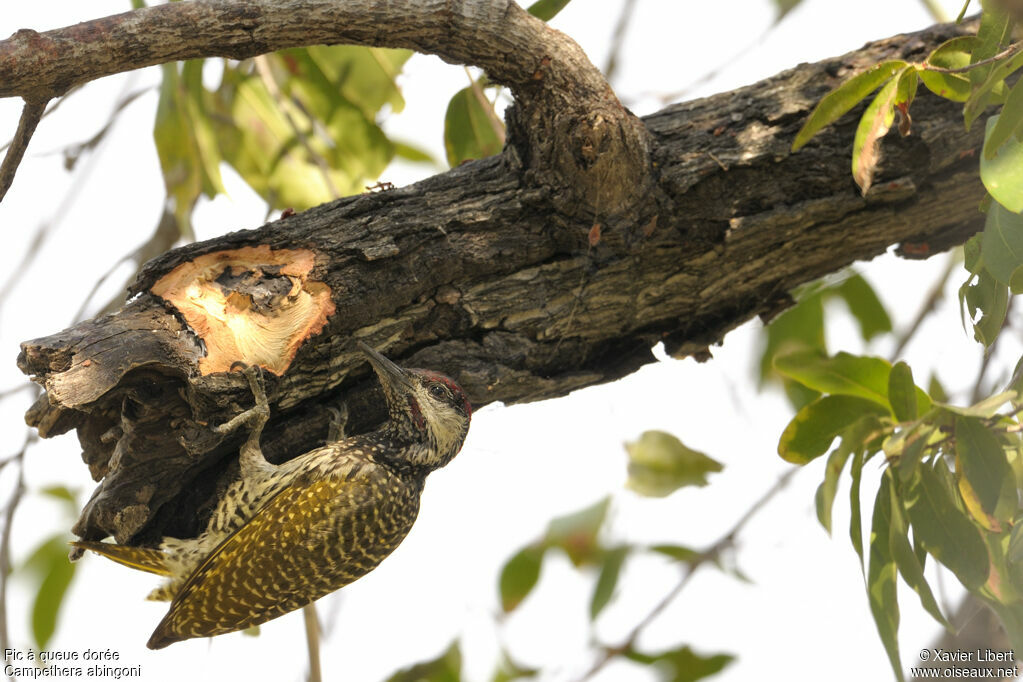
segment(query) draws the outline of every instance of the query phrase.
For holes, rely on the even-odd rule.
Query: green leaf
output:
[[[31,612],[31,625],[33,640],[37,649],[42,650],[46,648],[56,630],[61,608],[68,588],[74,576],[76,565],[69,562],[67,555],[67,538],[61,534],[55,534],[42,542],[25,562],[23,569],[36,584]]]
[[[980,419],[959,417],[955,424],[955,451],[962,475],[968,481],[984,512],[1001,521],[1007,521],[1016,510],[1017,498],[1014,475],[1006,457],[1002,442]]]
[[[835,293],[844,300],[850,312],[859,324],[862,338],[866,341],[870,341],[880,334],[890,332],[892,328],[892,322],[886,310],[874,290],[866,280],[859,274],[854,274],[835,288]]]
[[[527,8],[527,11],[534,16],[544,21],[549,21],[561,11],[568,4],[570,0],[538,0]]]
[[[795,152],[803,146],[822,129],[837,120],[886,81],[896,75],[898,71],[906,67],[907,63],[901,60],[893,60],[883,62],[844,82],[830,93],[821,99],[802,128],[797,134],[793,142],[791,151]]]
[[[820,398],[799,410],[782,433],[778,447],[778,454],[788,462],[803,465],[825,453],[834,439],[851,425],[865,416],[888,416],[888,409],[878,406],[875,402],[858,397],[846,395],[828,395]]]
[[[891,473],[885,472],[875,502],[873,514],[867,580],[868,600],[874,620],[896,677],[900,682],[904,679],[900,662],[897,634],[899,622],[899,612],[897,600],[896,565],[890,547],[890,539],[892,499]]]
[[[461,678],[462,659],[458,642],[454,640],[447,650],[435,659],[429,661],[418,663],[410,667],[400,670],[388,678],[387,682],[460,682]]]
[[[1008,307],[1008,288],[996,280],[986,269],[983,269],[959,288],[960,305],[965,306],[973,323],[975,339],[987,347],[992,344],[1000,332],[1004,322]],[[990,210],[996,210],[997,204],[993,204]]]
[[[825,469],[825,478],[816,491],[815,503],[818,520],[830,535],[832,524],[832,511],[838,483],[841,473],[849,457],[852,453],[852,449],[846,447],[843,438],[843,445],[833,451],[829,456]]]
[[[971,90],[971,85],[968,78],[964,75],[923,70],[919,74],[920,78],[929,90],[939,96],[955,102],[965,102],[969,97]]]
[[[664,670],[664,679],[668,679],[674,682],[694,682],[709,677],[718,673],[734,660],[734,656],[726,654],[720,654],[709,656],[703,656],[696,653],[687,645],[680,648],[652,655],[640,653],[631,648],[624,652],[625,657],[635,662],[647,665],[656,664]]]
[[[915,475],[917,467],[925,452],[928,443],[935,430],[934,425],[923,423],[906,434],[905,445],[898,462],[898,471],[900,480],[905,484]]]
[[[952,101],[964,102],[969,98],[972,86],[968,77],[963,74],[927,70],[926,66],[932,66],[944,69],[958,69],[967,66],[970,62],[971,54],[978,44],[977,36],[960,36],[947,41],[931,52],[925,62],[925,68],[918,73],[927,88],[936,94]]]
[[[967,11],[970,4],[970,0],[965,0],[962,8],[956,18],[955,23],[960,23],[963,19]]]
[[[852,168],[853,178],[864,195],[869,190],[879,158],[879,142],[889,130],[894,119],[894,109],[897,93],[897,84],[901,78],[893,78],[882,88],[869,105],[861,118],[855,134],[852,156]]]
[[[1023,215],[1009,212],[999,202],[993,202],[988,210],[982,240],[982,251],[985,268],[999,283],[1006,285],[1010,283],[1012,274],[1023,262]],[[1019,161],[1023,164],[1023,155]]]
[[[617,585],[623,563],[629,551],[629,547],[623,546],[605,552],[598,577],[592,596],[590,606],[590,619],[594,621],[610,600]]]
[[[395,155],[407,161],[418,163],[424,163],[437,165],[437,162],[430,153],[415,145],[394,141]]]
[[[974,417],[989,418],[996,414],[1001,407],[1018,396],[1015,391],[1003,391],[1001,393],[988,397],[969,407],[960,407],[943,403],[935,404],[942,412],[967,417]]]
[[[816,350],[826,354],[824,330],[824,314],[822,292],[816,291],[799,299],[795,305],[778,315],[766,328],[766,343],[760,358],[759,385],[761,389],[768,380],[781,378],[785,390],[791,404],[797,409],[817,398],[819,394],[798,383],[779,375],[774,368],[773,362],[776,356],[799,350]]]
[[[506,613],[515,609],[528,595],[538,582],[545,549],[542,545],[530,545],[522,549],[506,562],[502,569],[499,581],[499,586],[502,608]]]
[[[202,84],[203,59],[184,62],[181,68],[176,62],[162,65],[162,80],[153,134],[168,196],[173,199],[175,217],[186,235],[191,233],[190,218],[195,204],[202,193],[210,197],[225,191],[219,174],[220,151],[205,104],[206,92]]]
[[[1011,531],[1007,554],[1008,561],[1016,563],[1023,562],[1023,519],[1017,519]]]
[[[825,393],[863,398],[889,409],[888,395],[888,380],[891,368],[888,362],[879,358],[853,355],[841,352],[830,358],[811,351],[799,351],[777,357],[774,364],[778,371],[812,389]]]
[[[995,56],[1010,43],[1013,21],[1007,12],[989,3],[985,3],[981,17],[980,25],[977,34],[977,44],[971,55],[971,64],[975,64]],[[992,67],[988,65],[971,70],[969,74],[971,82],[977,85],[985,81]]]
[[[992,205],[988,212],[988,225],[992,219],[993,209],[1001,208],[1001,215],[1012,217],[1012,224],[1018,236],[1023,224],[1023,218],[1019,215],[1023,210],[1023,143],[1020,138],[1023,134],[1023,88],[1018,81],[1000,115],[989,117],[986,126],[984,153],[980,162],[981,178],[986,188],[1000,206]],[[988,255],[985,251],[985,263]],[[999,219],[1010,220],[1006,217]],[[1010,111],[1011,104],[1014,108]]]
[[[861,572],[863,568],[863,550],[860,488],[864,456],[862,451],[856,450],[853,454],[853,458],[851,466],[850,507],[851,514],[850,523],[850,537],[852,545],[860,560]]]
[[[948,395],[941,382],[935,374],[932,374],[928,383],[927,392],[934,402],[944,403],[948,401]]]
[[[942,613],[923,572],[923,566],[909,541],[907,523],[902,503],[895,491],[890,474],[886,474],[885,480],[890,481],[891,521],[889,536],[889,546],[891,555],[894,559],[900,573],[905,581],[918,595],[924,608],[941,624],[948,630],[953,630]]]
[[[650,547],[650,550],[659,553],[682,563],[689,562],[699,557],[701,553],[688,547],[673,545],[657,545]]]
[[[548,547],[557,547],[564,550],[576,568],[593,561],[600,556],[597,535],[605,519],[611,498],[605,497],[596,503],[577,512],[553,519],[548,526],[545,542]]]
[[[904,362],[900,361],[893,366],[889,377],[888,396],[893,411],[897,420],[903,422],[915,420],[918,416],[916,394],[916,387],[913,381],[911,368]]]
[[[957,506],[951,497],[949,491],[933,468],[924,466],[919,468],[919,476],[907,487],[906,504],[914,533],[930,554],[951,570],[968,589],[975,590],[987,580],[989,570],[987,550],[979,531]],[[936,466],[946,467],[940,460]]]
[[[448,105],[445,117],[444,136],[446,154],[449,165],[454,167],[468,160],[485,158],[499,153],[503,146],[503,124],[492,115],[492,109],[488,112],[489,103],[484,104],[472,86],[461,90],[452,97]],[[495,127],[500,128],[500,135]]]
[[[1018,294],[1023,293],[1023,264],[1014,270],[1010,276],[1009,285],[1010,292],[1013,294]]]
[[[723,465],[702,453],[689,448],[673,435],[659,431],[647,431],[642,434],[638,441],[624,444],[629,456],[627,487],[643,495],[657,497],[667,496],[681,487],[692,485],[703,486],[707,484],[707,474],[721,471]]]

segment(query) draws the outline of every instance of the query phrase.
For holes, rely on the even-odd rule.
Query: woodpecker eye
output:
[[[431,395],[439,399],[444,399],[449,397],[449,394],[446,388],[440,384],[433,384],[428,389]]]

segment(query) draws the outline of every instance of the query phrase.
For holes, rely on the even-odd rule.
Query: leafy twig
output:
[[[13,181],[14,176],[27,148],[29,142],[46,108],[47,101],[26,101],[22,113],[15,135],[0,167],[0,201],[2,201]]]
[[[622,644],[612,647],[605,647],[601,656],[593,666],[580,678],[580,682],[590,679],[616,657],[632,650],[639,636],[683,590],[700,567],[717,559],[724,550],[734,545],[735,539],[748,522],[785,488],[799,469],[793,468],[784,473],[766,493],[761,496],[719,540],[695,557],[687,562],[687,568],[675,587],[630,631]]]
[[[300,143],[319,170],[331,195],[335,199],[340,198],[341,194],[330,176],[330,168],[325,159],[312,148],[307,136],[299,127],[285,104],[283,95],[273,73],[266,55],[260,55],[253,60],[261,79],[269,92],[276,102],[279,110]]]
[[[951,74],[968,72],[973,69],[988,65],[1013,55],[1023,47],[1023,41],[1011,45],[1001,52],[993,56],[965,66],[956,68],[948,68],[940,67],[929,64],[923,64],[919,66],[925,70]]]

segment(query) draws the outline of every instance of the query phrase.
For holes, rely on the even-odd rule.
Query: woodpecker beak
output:
[[[358,345],[369,361],[384,386],[404,386],[408,385],[409,381],[405,372],[393,362],[376,351],[368,345],[361,341],[357,341]]]

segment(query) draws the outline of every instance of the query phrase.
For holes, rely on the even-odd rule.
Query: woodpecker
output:
[[[376,431],[339,440],[278,465],[267,462],[259,446],[259,438],[270,411],[256,368],[244,370],[256,404],[220,427],[222,433],[248,423],[251,430],[239,453],[241,477],[229,486],[202,534],[194,539],[164,538],[159,548],[141,548],[94,541],[72,542],[78,548],[91,550],[129,567],[163,576],[168,580],[148,598],[170,601],[170,607],[146,645],[155,650],[189,638],[214,636],[255,626],[302,607],[370,572],[402,542],[417,518],[424,481],[430,472],[445,465],[459,452],[470,425],[471,405],[465,393],[453,380],[429,370],[403,369],[360,341],[361,348],[378,376],[388,406],[389,420]]]

